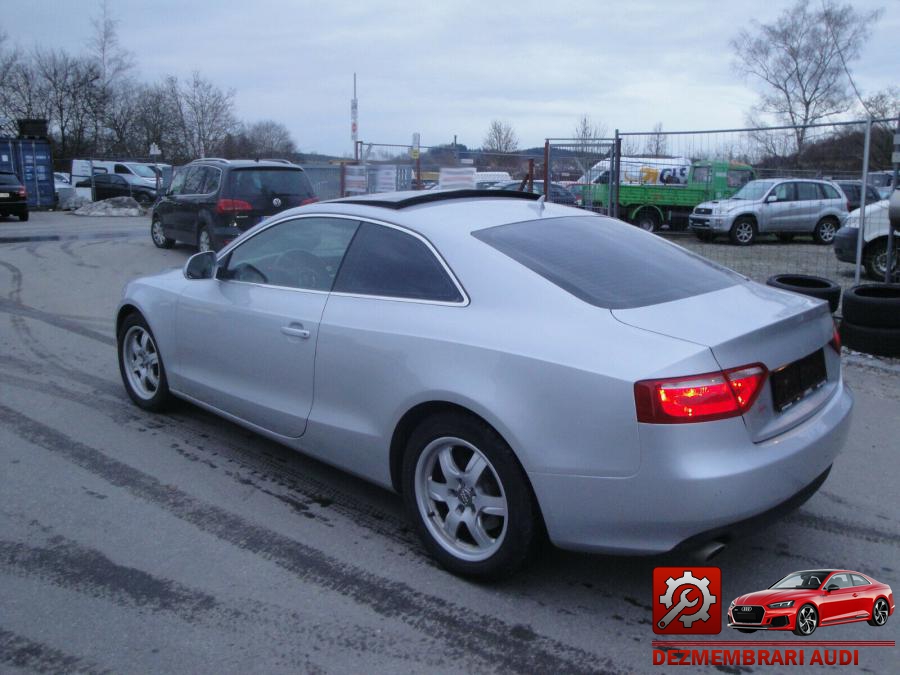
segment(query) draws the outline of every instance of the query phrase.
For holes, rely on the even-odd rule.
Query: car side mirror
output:
[[[185,278],[190,280],[214,278],[217,269],[218,261],[216,253],[212,251],[208,251],[195,254],[189,258],[183,270]]]
[[[832,591],[839,590],[840,586],[836,584],[829,584],[826,588],[825,590],[830,592]]]
[[[767,197],[765,201],[767,202],[765,203],[772,203],[778,201],[778,199],[777,195],[772,194]]]

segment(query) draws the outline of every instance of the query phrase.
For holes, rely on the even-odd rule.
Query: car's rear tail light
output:
[[[300,204],[301,206],[304,205],[317,202],[319,201],[317,197],[310,197],[301,201]]]
[[[18,196],[23,198],[27,198],[27,191],[25,187],[22,187],[18,188],[17,193]]]
[[[216,212],[221,214],[224,213],[238,211],[251,211],[253,207],[249,202],[243,200],[233,199],[220,199],[216,205]]]
[[[760,363],[727,370],[692,376],[642,381],[635,383],[634,390],[638,422],[661,424],[698,422],[723,419],[742,415],[750,408],[761,390],[768,373],[767,369]]]
[[[841,339],[838,327],[836,322],[833,329],[833,335],[831,340],[829,344],[834,350],[840,356],[842,347]]]

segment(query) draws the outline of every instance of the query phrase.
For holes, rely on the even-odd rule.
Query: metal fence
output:
[[[755,226],[754,246],[740,246],[728,229],[713,237],[711,232],[690,229],[692,211],[702,203],[711,211],[723,211],[732,205],[729,200],[749,180],[782,178],[857,181],[856,195],[871,204],[873,193],[860,190],[864,180],[876,184],[891,180],[893,137],[899,120],[889,119],[788,127],[782,127],[676,132],[616,132],[613,138],[581,139],[547,139],[543,171],[552,186],[555,182],[574,193],[581,207],[613,216],[655,232],[705,256],[760,281],[780,272],[825,276],[845,286],[854,284],[855,264],[838,261],[828,236],[815,236],[816,227],[824,220],[839,227],[848,216],[845,209],[839,215],[825,211],[826,199],[818,200],[816,205],[794,198],[797,207],[776,226],[764,213],[778,209],[764,205]],[[853,185],[842,185],[852,199]]]

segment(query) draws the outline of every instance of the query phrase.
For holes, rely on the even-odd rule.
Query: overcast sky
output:
[[[236,114],[245,121],[272,118],[289,127],[301,150],[339,154],[351,152],[349,112],[353,71],[357,71],[361,140],[408,145],[412,132],[420,131],[423,145],[450,142],[455,133],[461,143],[479,147],[492,118],[510,121],[524,147],[542,144],[545,137],[570,136],[582,112],[612,129],[644,131],[661,121],[666,130],[740,127],[757,95],[733,73],[728,40],[753,18],[768,23],[791,2],[717,1],[533,2],[526,0],[343,1],[120,0],[109,5],[120,20],[120,41],[136,56],[138,78],[153,81],[171,73],[183,78],[198,70],[221,87],[235,89]],[[0,26],[19,47],[39,45],[81,51],[91,32],[90,18],[98,5],[91,0],[1,0]],[[883,7],[885,11],[852,70],[864,95],[900,83],[900,0],[852,0],[863,11]]]

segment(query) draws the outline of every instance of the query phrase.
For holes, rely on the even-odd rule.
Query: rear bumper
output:
[[[839,229],[834,238],[833,246],[835,255],[839,261],[844,262],[855,263],[856,259],[856,250],[859,233],[859,228],[843,227]]]
[[[820,487],[846,439],[853,402],[851,392],[841,383],[828,403],[808,420],[777,436],[761,443],[752,443],[742,418],[686,425],[640,425],[642,456],[641,468],[633,477],[619,478],[532,473],[530,477],[551,539],[560,548],[623,554],[657,554],[677,548],[692,548],[714,539],[727,539],[796,508]]]

